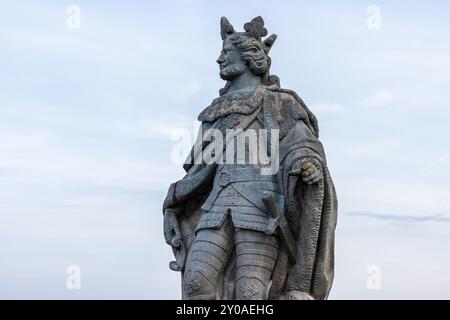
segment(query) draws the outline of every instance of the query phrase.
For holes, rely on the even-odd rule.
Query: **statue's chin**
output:
[[[221,71],[220,74],[220,78],[224,80],[230,81],[236,78],[237,76],[235,74],[225,73]]]
[[[236,68],[229,67],[225,68],[220,71],[220,75],[221,79],[230,81],[235,79],[239,77],[241,74],[245,72],[245,70],[239,70],[239,68]]]

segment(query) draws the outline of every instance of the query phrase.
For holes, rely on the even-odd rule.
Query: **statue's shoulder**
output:
[[[287,117],[292,117],[299,118],[301,114],[307,113],[303,106],[301,100],[296,93],[292,90],[282,88],[278,85],[273,86],[261,86],[260,90],[261,94],[263,100],[265,100],[265,105],[271,106],[271,108],[275,109],[278,113],[282,113],[282,116]]]
[[[231,114],[235,114],[248,115],[255,111],[262,101],[263,93],[258,90],[240,90],[228,93],[213,99],[210,105],[205,108],[198,116],[198,120],[202,122],[213,122],[218,119],[225,117]]]
[[[299,120],[303,121],[311,131],[315,135],[318,137],[318,132],[319,132],[317,120],[315,116],[295,91],[282,88],[277,84],[277,85],[265,87],[264,89],[272,94],[272,101],[276,101],[274,110],[276,115],[279,120],[280,128],[280,136],[283,136]],[[273,99],[274,96],[277,99]]]
[[[260,88],[263,93],[263,95],[269,95],[276,96],[279,101],[285,103],[295,103],[299,104],[302,102],[300,98],[297,93],[293,90],[282,88],[281,88],[279,84],[274,84],[276,85],[266,86],[261,86]]]

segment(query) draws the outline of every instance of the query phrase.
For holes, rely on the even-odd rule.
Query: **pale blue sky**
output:
[[[172,134],[177,128],[193,132],[196,116],[215,97],[222,86],[215,61],[220,51],[219,19],[226,15],[237,29],[256,15],[263,15],[269,33],[279,34],[272,52],[272,73],[280,76],[282,86],[297,91],[317,116],[339,199],[339,219],[336,237],[336,276],[330,299],[450,298],[450,134],[450,44],[447,40],[450,30],[450,4],[446,1],[300,1],[77,1],[0,1],[0,298],[179,298],[179,274],[167,269],[173,253],[163,240],[161,207],[168,185],[183,176],[181,165],[171,162]],[[66,288],[66,267],[71,264],[80,265],[82,275],[82,290],[71,291]],[[71,3],[81,7],[81,30],[68,30],[66,9]],[[381,271],[381,290],[369,290],[366,285],[367,267],[377,265]],[[377,5],[381,11],[381,30],[370,30],[366,25],[368,5]]]

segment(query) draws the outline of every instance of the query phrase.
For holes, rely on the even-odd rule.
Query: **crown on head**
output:
[[[268,33],[266,28],[264,28],[264,21],[262,17],[258,16],[251,20],[251,22],[247,22],[244,26],[245,32],[236,32],[231,24],[226,17],[221,17],[221,37],[224,41],[228,36],[232,35],[241,34],[245,34],[259,41],[267,54],[270,50],[277,37],[276,34],[273,34],[262,41],[261,42],[262,37],[265,37]]]

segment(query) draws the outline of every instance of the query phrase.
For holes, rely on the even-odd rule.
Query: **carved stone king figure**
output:
[[[316,117],[294,91],[281,88],[278,76],[270,75],[271,60],[268,54],[276,39],[274,34],[268,37],[261,16],[244,25],[245,32],[237,32],[224,16],[221,21],[222,50],[217,61],[220,68],[220,77],[227,82],[220,94],[198,117],[201,124],[197,140],[184,165],[185,177],[171,185],[163,205],[164,221],[164,235],[167,243],[172,247],[176,260],[170,263],[171,269],[182,272],[182,299],[291,299],[295,300],[326,299],[332,285],[334,273],[334,238],[337,216],[337,196],[328,170],[322,143],[318,140],[319,131]]]

